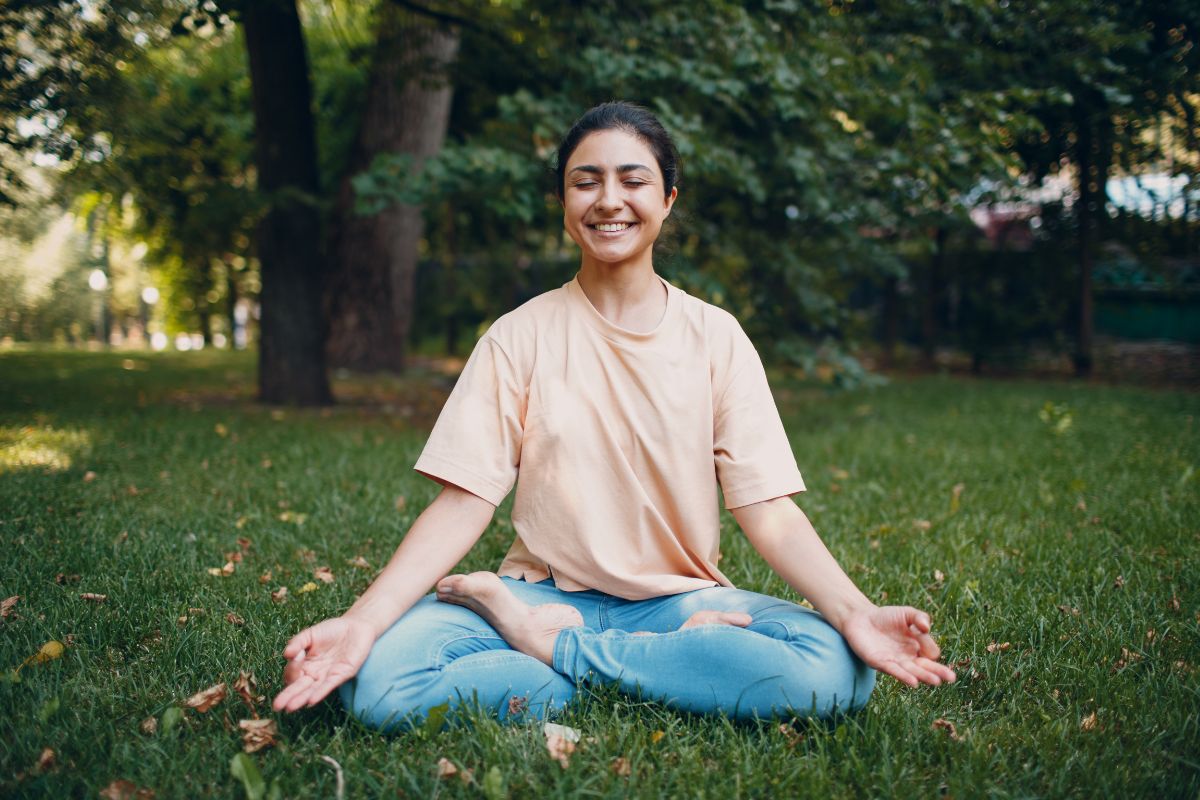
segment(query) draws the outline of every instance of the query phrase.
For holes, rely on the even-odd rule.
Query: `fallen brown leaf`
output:
[[[107,601],[107,595],[94,593],[81,593],[80,598],[87,601],[102,603]]]
[[[1081,720],[1080,726],[1081,730],[1088,731],[1093,730],[1097,724],[1096,712],[1092,712]]]
[[[153,716],[149,716],[142,721],[140,725],[140,730],[147,735],[151,735],[155,734],[158,728],[158,722],[157,718]]]
[[[524,712],[527,708],[528,702],[527,697],[514,695],[509,698],[508,705],[508,711],[510,715],[518,715]]]
[[[778,727],[779,732],[787,739],[789,748],[793,748],[799,744],[804,738],[803,734],[799,733],[791,723],[781,723]]]
[[[318,585],[312,581],[306,583],[299,589],[297,591],[298,594],[302,594],[314,591],[318,589]]]
[[[245,620],[239,615],[230,611],[225,617],[228,622],[237,626],[241,626],[245,624]]]
[[[615,757],[610,764],[610,770],[619,777],[628,777],[631,773],[631,765],[628,759],[624,757]]]
[[[922,531],[927,531],[931,529],[932,523],[928,520],[922,519],[918,519],[913,522],[913,528]]]
[[[651,738],[651,743],[656,744],[660,741],[665,737],[665,732],[661,730],[657,730],[652,733]]]
[[[78,583],[81,579],[81,575],[77,574],[66,574],[60,573],[56,575],[55,580],[57,584],[62,585],[73,583]]]
[[[20,598],[20,595],[15,595],[7,598],[0,602],[0,619],[7,618],[12,612],[13,607],[16,605]]]
[[[1005,652],[1011,648],[1011,642],[996,643],[994,641],[986,646],[986,651],[990,653],[998,652]]]
[[[1114,588],[1120,589],[1124,587],[1125,581],[1122,575],[1118,575],[1114,581]]]
[[[394,506],[397,511],[403,511],[406,506],[406,498],[404,495],[400,495],[395,498]]]
[[[239,728],[244,731],[243,736],[243,748],[246,753],[253,753],[265,748],[276,745],[278,732],[276,720],[269,719],[245,719],[238,721]]]
[[[227,687],[225,683],[221,682],[192,696],[184,701],[183,705],[194,709],[202,713],[223,701],[227,695]]]
[[[258,581],[262,584],[266,584],[272,581],[273,577],[273,571],[269,569],[259,576]]]
[[[86,471],[83,477],[83,481],[86,483],[92,482],[96,479],[97,475],[94,471]]]
[[[253,711],[255,704],[254,696],[258,689],[258,684],[253,672],[240,671],[238,677],[233,684],[233,689]]]
[[[945,730],[950,739],[954,741],[962,741],[963,739],[958,733],[955,725],[953,722],[943,718],[939,718],[934,721],[931,726],[933,730]]]
[[[1063,613],[1073,616],[1079,616],[1081,612],[1078,608],[1073,607],[1063,604],[1061,604],[1056,607]]]
[[[211,575],[220,577],[232,575],[234,572],[236,567],[235,562],[229,560],[221,567],[216,567],[208,568],[207,572]]]
[[[54,766],[56,759],[56,752],[52,749],[46,746],[39,756],[36,767],[38,770],[43,772]]]
[[[115,780],[100,792],[100,797],[106,800],[153,800],[155,793],[151,789],[139,787],[131,781],[123,779]]]
[[[329,566],[321,566],[313,569],[313,576],[322,582],[327,583],[332,583],[336,580]]]
[[[252,542],[249,538],[242,536],[236,538],[237,544],[242,551],[248,551],[251,546]]]
[[[288,592],[287,586],[281,586],[275,591],[271,592],[271,600],[279,604],[285,602]]]
[[[370,564],[365,559],[362,555],[357,555],[356,557],[347,560],[347,564],[358,568],[367,569],[371,568]]]
[[[448,758],[442,757],[438,761],[436,766],[437,772],[437,777],[443,779],[452,777],[460,771]]]
[[[1169,609],[1173,612],[1177,613],[1180,611],[1181,605],[1180,601],[1177,595],[1173,594],[1167,604]]]

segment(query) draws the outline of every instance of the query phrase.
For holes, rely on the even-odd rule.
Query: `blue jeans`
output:
[[[864,706],[875,684],[875,673],[855,656],[839,633],[814,611],[774,597],[729,587],[715,587],[638,601],[625,600],[596,591],[562,592],[549,579],[533,584],[505,576],[504,584],[526,604],[564,603],[579,609],[585,626],[561,631],[556,639],[552,667],[512,649],[496,630],[471,610],[426,596],[379,638],[358,674],[339,689],[343,702],[364,724],[377,729],[405,728],[418,723],[434,707],[449,702],[451,708],[474,700],[506,722],[527,713],[541,719],[570,702],[580,688],[590,683],[616,683],[622,692],[637,693],[682,711],[722,714],[739,720],[794,715],[828,717]],[[706,609],[747,613],[754,619],[748,627],[704,625],[677,630],[693,613]],[[634,631],[650,631],[660,635],[635,636]]]

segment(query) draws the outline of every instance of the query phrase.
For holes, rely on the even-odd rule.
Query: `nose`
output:
[[[597,201],[597,207],[601,210],[613,210],[621,208],[623,204],[622,186],[619,180],[606,179],[603,183],[601,191]]]

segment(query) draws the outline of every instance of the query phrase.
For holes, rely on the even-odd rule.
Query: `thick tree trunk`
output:
[[[317,198],[319,190],[308,65],[301,25],[294,0],[260,0],[245,3],[241,14],[251,73],[255,127],[258,186],[269,204],[258,229],[257,248],[261,269],[259,363],[259,399],[264,402],[319,406],[333,402],[325,367],[321,293],[324,265]]]
[[[350,180],[382,152],[412,155],[416,167],[440,150],[447,131],[452,93],[445,71],[458,52],[458,34],[385,1],[380,6],[375,58],[362,123],[351,164],[338,194],[337,227],[333,240],[335,270],[326,293],[331,332],[327,350],[331,365],[367,370],[382,369],[400,371],[404,366],[413,313],[415,271],[424,222],[420,206],[396,205],[369,217],[354,213],[355,196]]]

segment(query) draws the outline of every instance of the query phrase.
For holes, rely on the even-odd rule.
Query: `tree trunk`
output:
[[[936,351],[938,331],[937,316],[942,290],[942,283],[945,272],[945,265],[948,230],[944,224],[936,228],[935,239],[935,249],[924,275],[925,279],[921,301],[921,346],[923,367],[932,370],[936,365]]]
[[[1111,138],[1108,134],[1107,116],[1080,114],[1078,127],[1077,154],[1079,205],[1077,220],[1078,232],[1079,309],[1076,353],[1073,360],[1077,377],[1085,378],[1090,376],[1093,368],[1094,304],[1093,278],[1098,226],[1104,213],[1107,196],[1107,181],[1111,159]]]
[[[366,370],[382,369],[400,371],[404,366],[413,313],[414,280],[424,222],[420,206],[398,204],[372,216],[359,216],[354,211],[355,197],[351,179],[383,152],[412,155],[415,168],[440,150],[447,130],[452,93],[445,71],[458,52],[458,34],[386,1],[380,4],[375,57],[361,126],[350,165],[340,187],[333,244],[336,265],[327,292],[330,327],[328,353],[331,365]]]
[[[321,290],[324,266],[317,199],[319,191],[310,83],[305,45],[295,0],[260,0],[244,3],[241,16],[251,72],[259,191],[266,197],[267,207],[258,229],[257,248],[261,268],[259,366],[259,398],[262,402],[320,406],[333,401],[325,369],[324,345],[325,327],[321,312]]]

